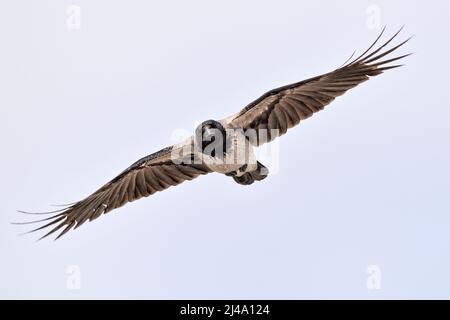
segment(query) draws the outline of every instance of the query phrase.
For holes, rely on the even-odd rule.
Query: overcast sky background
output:
[[[1,207],[0,225],[0,298],[276,298],[450,298],[450,172],[448,74],[448,1],[242,1],[234,0],[104,1],[27,1],[3,2],[0,14],[0,86]],[[29,227],[13,226],[8,222],[28,219],[14,210],[52,210],[51,203],[69,203],[85,197],[136,160],[174,142],[170,139],[175,129],[194,130],[194,124],[205,119],[221,119],[233,113],[269,89],[327,72],[341,65],[354,50],[364,51],[377,35],[378,16],[382,25],[387,24],[389,36],[405,23],[406,27],[399,40],[416,35],[401,53],[417,52],[407,60],[407,66],[375,78],[336,100],[329,108],[292,130],[280,140],[279,171],[262,182],[244,188],[225,176],[209,175],[123,207],[66,235],[62,240],[34,242],[40,234],[17,236]],[[81,30],[68,30],[66,8],[73,3],[81,8]]]

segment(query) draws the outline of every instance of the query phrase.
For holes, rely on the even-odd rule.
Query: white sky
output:
[[[89,194],[139,158],[170,144],[174,130],[191,130],[201,120],[228,116],[271,88],[327,72],[341,65],[355,49],[364,50],[378,34],[367,11],[373,1],[198,1],[77,1],[81,11],[81,30],[68,31],[66,24],[68,1],[27,1],[4,2],[0,15],[1,56],[0,63],[0,123],[1,171],[0,260],[0,298],[437,298],[450,298],[450,229],[449,190],[450,172],[448,80],[448,2],[377,1],[382,25],[387,24],[390,35],[405,23],[406,27],[400,39],[416,35],[402,52],[417,52],[407,62],[407,66],[371,80],[335,101],[330,107],[291,131],[280,140],[279,171],[262,182],[246,188],[221,175],[210,175],[128,205],[69,234],[57,242],[47,240],[34,244],[38,235],[16,236],[29,229],[8,224],[23,217],[14,210],[48,210],[49,204],[74,202]],[[369,291],[367,269],[374,264],[381,273],[381,289]],[[73,290],[73,279],[80,271],[81,287]]]

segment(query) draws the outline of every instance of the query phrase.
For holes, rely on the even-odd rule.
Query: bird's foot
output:
[[[252,176],[254,180],[259,181],[263,180],[264,179],[268,176],[269,172],[268,168],[266,167],[258,161],[257,162],[257,169],[249,174],[253,175]]]
[[[242,185],[250,185],[256,181],[260,181],[266,178],[269,172],[267,168],[259,162],[257,162],[257,167],[255,171],[249,172],[245,172],[246,168],[247,170],[247,165],[245,165],[238,169],[238,172],[235,171],[225,174],[232,177],[238,183]]]

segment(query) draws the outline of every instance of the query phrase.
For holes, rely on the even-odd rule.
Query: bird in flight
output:
[[[387,70],[402,66],[392,63],[409,56],[409,54],[388,58],[387,56],[408,42],[410,38],[396,45],[389,46],[398,35],[401,29],[380,46],[375,47],[385,32],[385,27],[378,37],[366,51],[353,61],[353,56],[341,67],[331,72],[269,91],[232,116],[218,121],[214,120],[205,121],[197,127],[192,137],[180,143],[163,149],[139,160],[96,191],[82,200],[67,206],[62,209],[42,214],[55,214],[47,218],[18,224],[24,224],[42,222],[41,226],[29,232],[34,232],[48,228],[50,229],[41,239],[57,232],[56,240],[72,229],[76,229],[87,221],[91,221],[102,215],[131,202],[200,176],[215,172],[229,176],[240,185],[248,185],[266,178],[269,170],[256,159],[253,149],[284,134],[290,129],[322,109],[350,89]]]

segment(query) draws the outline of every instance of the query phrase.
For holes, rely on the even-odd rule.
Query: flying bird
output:
[[[350,89],[387,70],[402,66],[392,63],[410,55],[408,54],[389,58],[385,57],[402,46],[411,39],[410,38],[394,46],[387,48],[398,35],[402,28],[378,48],[376,46],[386,29],[383,30],[371,46],[358,57],[352,60],[353,56],[341,67],[331,72],[295,83],[271,90],[246,106],[236,114],[221,120],[207,120],[199,125],[192,136],[181,143],[163,149],[137,161],[96,191],[82,200],[67,206],[63,209],[41,214],[55,214],[42,220],[18,223],[23,224],[41,222],[43,225],[29,232],[50,228],[40,239],[59,231],[56,240],[72,229],[76,229],[87,221],[91,221],[102,215],[131,202],[200,176],[215,172],[231,177],[237,184],[248,185],[266,178],[269,170],[256,159],[253,149],[284,134],[290,129],[322,109]]]

